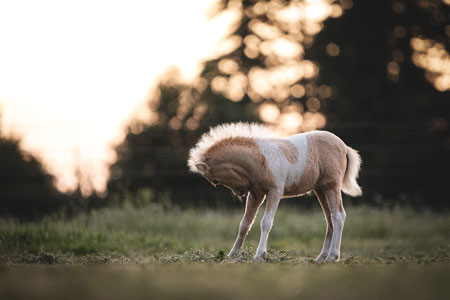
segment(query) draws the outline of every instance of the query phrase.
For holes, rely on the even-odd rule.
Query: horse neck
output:
[[[247,169],[253,168],[257,164],[262,162],[263,158],[260,152],[257,144],[254,140],[250,139],[245,139],[241,138],[237,139],[235,138],[219,143],[211,148],[207,155],[212,161],[217,162],[231,162],[240,166]]]

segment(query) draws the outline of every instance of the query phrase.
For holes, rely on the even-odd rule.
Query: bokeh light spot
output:
[[[326,47],[326,53],[330,56],[336,57],[337,56],[340,54],[340,49],[338,45],[334,43],[328,43]]]
[[[304,96],[305,94],[305,88],[303,86],[299,84],[296,84],[291,87],[291,92],[292,96],[296,98],[300,98]]]
[[[320,108],[320,101],[316,97],[312,97],[307,100],[306,105],[309,111],[315,112],[319,110]]]
[[[261,119],[265,122],[270,123],[275,123],[278,119],[280,115],[280,111],[276,104],[265,103],[261,105],[260,105],[258,109],[259,115]]]

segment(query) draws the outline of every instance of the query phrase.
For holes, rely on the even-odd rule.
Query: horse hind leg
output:
[[[333,230],[330,207],[329,206],[328,201],[322,189],[320,188],[313,190],[317,197],[323,211],[325,218],[327,226],[325,237],[322,249],[319,255],[316,259],[317,262],[322,262],[328,257],[330,250],[332,240]]]
[[[338,261],[340,257],[340,250],[342,234],[344,224],[346,217],[346,213],[343,206],[341,192],[341,187],[338,183],[332,187],[323,190],[328,202],[330,210],[333,231],[332,237],[330,251],[325,261]]]

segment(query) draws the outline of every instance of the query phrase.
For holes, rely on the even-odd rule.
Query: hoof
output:
[[[231,257],[228,257],[221,262],[221,264],[233,264],[238,262],[237,257],[235,256]]]
[[[239,253],[237,252],[233,252],[235,253],[230,252],[227,256],[221,263],[235,263],[239,260],[237,260],[238,256]]]
[[[315,260],[316,262],[321,263],[325,261],[326,259],[326,257],[321,255],[319,255]]]
[[[265,251],[264,253],[258,256],[255,256],[254,259],[255,262],[263,262],[267,260],[267,254]]]
[[[335,262],[339,261],[340,257],[339,255],[328,255],[328,257],[324,260],[327,262]]]

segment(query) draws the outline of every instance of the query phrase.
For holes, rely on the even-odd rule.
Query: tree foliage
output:
[[[39,161],[33,156],[24,152],[20,149],[18,140],[8,138],[0,137],[0,155],[1,159],[0,168],[0,216],[12,217],[24,220],[34,219],[50,213],[59,212],[62,208],[68,209],[70,205],[68,196],[63,195],[56,190],[53,184],[53,177],[46,172]]]

